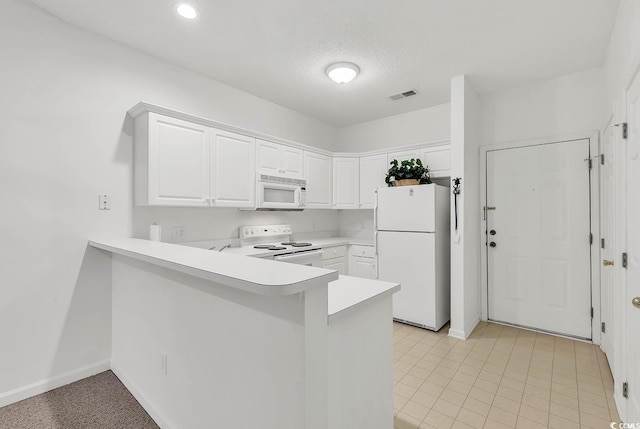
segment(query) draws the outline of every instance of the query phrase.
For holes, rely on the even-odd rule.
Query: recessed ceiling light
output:
[[[177,9],[178,14],[187,19],[195,19],[198,15],[198,13],[195,8],[187,4],[180,4],[181,5],[178,5],[176,11]]]
[[[330,65],[326,70],[327,75],[336,83],[347,83],[351,81],[356,77],[359,72],[359,67],[353,63],[345,62],[341,62]]]

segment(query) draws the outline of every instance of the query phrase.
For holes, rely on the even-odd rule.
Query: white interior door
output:
[[[600,248],[600,258],[603,264],[600,270],[601,294],[601,347],[607,356],[614,374],[614,353],[613,340],[616,328],[614,322],[614,307],[613,303],[615,274],[615,251],[616,247],[615,238],[615,209],[616,205],[615,196],[615,158],[613,148],[613,127],[608,127],[604,133],[601,144],[600,170],[600,235],[601,239]]]
[[[492,320],[588,339],[592,338],[591,313],[590,251],[589,237],[590,227],[589,139],[496,150],[487,152],[487,177],[486,206],[496,208],[487,212],[487,233],[488,317]]]
[[[637,360],[640,355],[640,212],[640,78],[637,74],[627,93],[627,114],[628,126],[627,149],[627,247],[628,260],[626,288],[626,311],[627,375],[626,379],[629,387],[627,406],[627,417],[622,419],[627,422],[640,422],[640,365]],[[632,303],[636,300],[636,306]]]

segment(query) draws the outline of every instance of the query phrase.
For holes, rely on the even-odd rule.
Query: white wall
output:
[[[451,317],[449,335],[457,338],[466,339],[480,319],[480,246],[479,235],[480,229],[479,206],[479,148],[481,144],[481,129],[479,105],[479,98],[465,76],[461,75],[453,78],[451,82],[451,141],[452,159],[451,178],[461,178],[461,193],[457,197],[457,205],[458,231],[455,230],[455,202],[452,194],[451,201],[452,214],[451,227]]]
[[[287,109],[63,23],[27,2],[3,0],[0,18],[0,50],[2,54],[0,112],[3,118],[0,130],[0,194],[3,198],[0,283],[2,292],[0,296],[0,406],[38,390],[42,382],[109,359],[111,330],[110,273],[97,271],[101,252],[86,249],[87,240],[95,235],[129,236],[132,232],[132,213],[140,216],[135,225],[157,217],[132,209],[132,122],[124,113],[141,99],[201,116],[327,149],[335,149],[337,129]],[[231,232],[217,226],[216,218],[226,222],[238,213],[226,211],[205,210],[183,214],[187,231],[205,230],[208,221],[217,235]],[[98,193],[108,193],[112,198],[112,210],[97,211]],[[191,228],[190,221],[200,223]],[[30,390],[23,387],[35,383]]]
[[[626,88],[634,74],[640,65],[640,25],[640,3],[636,0],[620,0],[615,21],[608,48],[604,66],[606,97],[606,116],[611,113],[612,104]]]
[[[451,117],[451,108],[450,103],[392,116],[339,129],[339,140],[337,151],[346,152],[362,152],[441,140],[449,140],[451,133],[450,123]]]
[[[573,133],[599,129],[603,120],[604,77],[602,68],[598,67],[547,80],[531,85],[509,89],[481,96],[482,132],[483,144],[488,145],[537,138],[567,135]]]

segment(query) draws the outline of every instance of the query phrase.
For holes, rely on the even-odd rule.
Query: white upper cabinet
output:
[[[255,172],[255,139],[250,137],[230,132],[215,129],[211,129],[211,160],[210,189],[211,205],[218,207],[227,207],[250,208],[255,206],[255,193],[256,189]]]
[[[303,150],[296,148],[276,143],[258,139],[256,143],[257,164],[256,169],[259,174],[300,179],[304,179],[303,168],[304,164],[303,155]]]
[[[135,199],[137,205],[178,206],[204,207],[209,205],[209,179],[210,169],[209,154],[210,128],[185,121],[150,112],[136,118],[135,127]]]
[[[353,157],[335,157],[333,160],[333,207],[336,209],[359,209],[359,158]]]
[[[399,164],[403,161],[413,159],[420,158],[420,149],[413,149],[415,150],[410,150],[390,152],[387,155],[387,166],[392,160],[397,159]]]
[[[450,156],[450,145],[443,145],[441,146],[434,146],[421,149],[420,154],[420,158],[424,165],[428,166],[431,177],[441,177],[450,176],[451,161]]]
[[[386,187],[385,178],[389,167],[386,154],[366,156],[360,158],[359,167],[359,208],[366,209],[374,208],[375,202],[375,189],[379,187]]]
[[[332,208],[332,182],[333,178],[332,171],[332,158],[328,156],[313,152],[304,151],[304,172],[307,183],[306,190],[306,208]]]
[[[137,205],[194,207],[253,207],[255,203],[255,139],[235,133],[218,130],[207,126],[151,112],[147,112],[135,117],[135,200]]]

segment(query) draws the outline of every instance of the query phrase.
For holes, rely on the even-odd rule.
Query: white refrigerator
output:
[[[425,185],[383,188],[376,190],[377,200],[374,212],[375,238],[379,279],[401,283],[401,290],[393,295],[393,316],[396,321],[437,331],[450,320],[450,188],[433,184]]]

